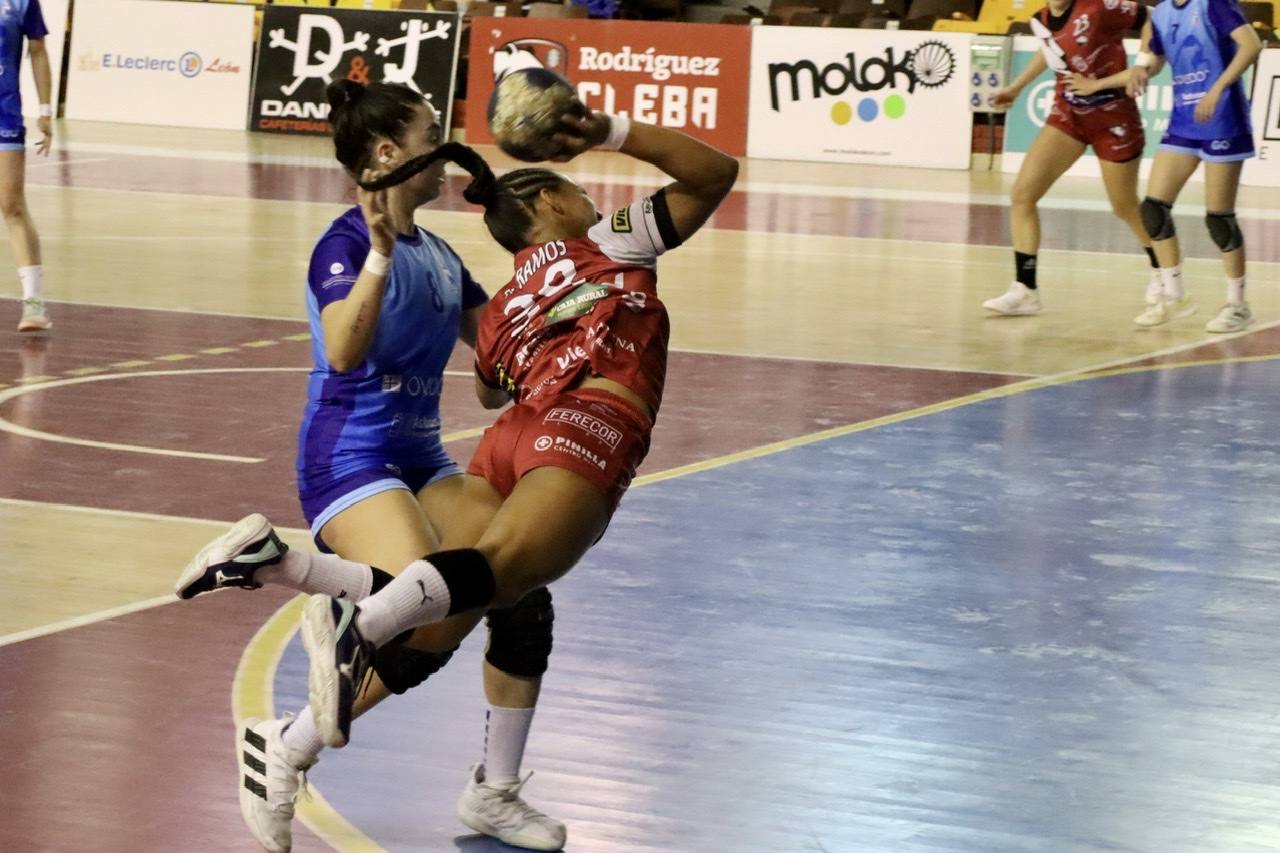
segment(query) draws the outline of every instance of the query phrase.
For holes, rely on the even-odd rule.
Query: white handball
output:
[[[489,101],[487,113],[490,131],[499,147],[513,158],[527,162],[538,162],[553,159],[561,148],[554,138],[562,117],[568,115],[588,115],[588,110],[578,99],[571,84],[562,77],[544,68],[534,67],[510,71],[499,80]]]

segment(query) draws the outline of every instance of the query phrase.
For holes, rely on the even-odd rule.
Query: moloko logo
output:
[[[788,95],[791,102],[828,95],[841,95],[850,89],[863,93],[878,92],[885,89],[894,90],[881,100],[869,95],[858,99],[855,107],[842,100],[831,105],[831,120],[838,125],[848,124],[855,115],[863,122],[871,122],[882,116],[891,119],[901,118],[907,110],[907,99],[899,90],[905,90],[906,95],[914,94],[917,88],[932,89],[942,87],[953,78],[957,63],[953,50],[941,41],[929,40],[900,54],[892,47],[885,48],[882,55],[874,55],[863,59],[853,52],[845,53],[845,62],[833,62],[821,67],[811,60],[772,63],[768,66],[771,108],[780,112],[780,94]]]

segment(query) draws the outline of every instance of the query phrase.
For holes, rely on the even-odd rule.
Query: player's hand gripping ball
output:
[[[554,159],[564,146],[555,137],[561,129],[561,119],[566,116],[587,116],[589,112],[579,99],[570,83],[562,77],[544,68],[535,67],[515,70],[504,75],[497,83],[488,105],[488,121],[490,130],[499,147],[513,158],[528,162],[538,162]]]

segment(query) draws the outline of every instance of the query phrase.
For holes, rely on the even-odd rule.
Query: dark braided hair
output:
[[[417,92],[404,85],[379,82],[364,85],[348,79],[339,79],[329,84],[326,90],[326,97],[331,107],[330,120],[334,127],[335,157],[357,179],[366,167],[372,153],[372,143],[379,136],[399,141],[414,117],[416,109],[426,102]]]
[[[533,223],[533,202],[543,189],[557,189],[567,180],[555,171],[539,168],[522,168],[497,178],[485,160],[471,148],[456,142],[447,142],[429,153],[412,158],[385,175],[370,181],[357,181],[361,187],[370,191],[378,191],[402,183],[425,169],[437,160],[446,159],[464,168],[473,178],[462,193],[467,202],[485,207],[484,221],[494,239],[511,253],[516,254],[528,245],[526,236]]]

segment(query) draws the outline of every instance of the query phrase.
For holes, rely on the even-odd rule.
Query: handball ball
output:
[[[569,114],[586,114],[586,109],[578,99],[572,85],[562,77],[544,68],[534,67],[514,70],[506,74],[499,80],[489,101],[487,114],[490,131],[499,147],[513,158],[528,162],[548,161],[558,153],[559,147],[553,137],[562,116]]]

